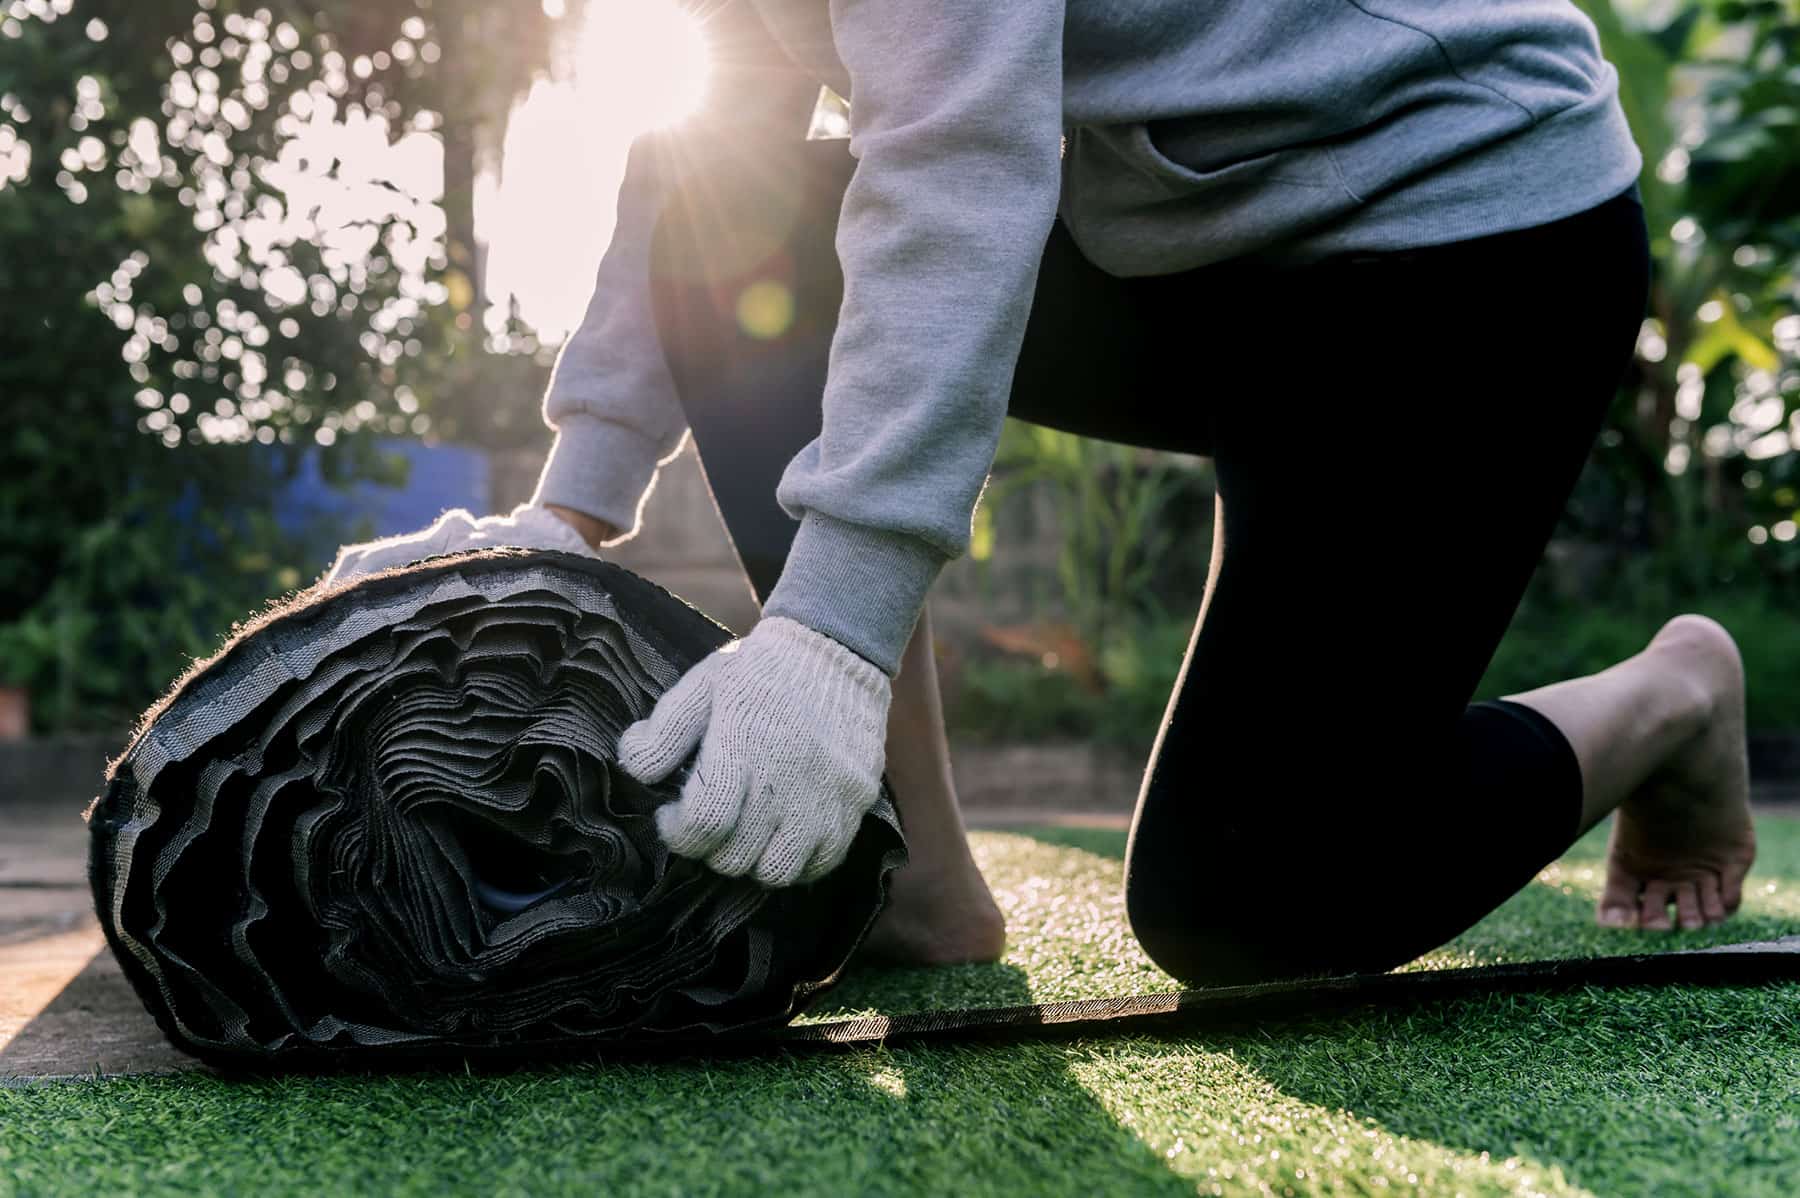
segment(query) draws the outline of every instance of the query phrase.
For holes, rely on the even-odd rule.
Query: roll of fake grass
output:
[[[456,1059],[560,1057],[584,1046],[711,1034],[783,1023],[834,981],[882,906],[888,874],[906,859],[897,814],[885,789],[842,867],[814,885],[773,890],[669,854],[655,832],[654,810],[679,794],[683,773],[647,787],[614,766],[617,737],[693,664],[730,638],[728,631],[670,593],[611,563],[554,552],[498,551],[426,562],[298,596],[245,624],[219,653],[192,668],[144,718],[90,813],[90,876],[97,912],[115,955],[164,1033],[181,1048],[226,1066],[315,1068]]]

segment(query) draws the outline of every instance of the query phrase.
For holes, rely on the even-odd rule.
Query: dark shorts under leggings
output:
[[[1571,746],[1548,720],[1520,704],[1468,702],[1539,561],[1629,361],[1647,301],[1649,259],[1642,209],[1633,191],[1556,223],[1454,244],[1279,270],[1243,260],[1170,276],[1117,279],[1087,263],[1059,223],[1048,242],[1010,402],[1012,416],[1099,438],[1212,456],[1219,486],[1210,584],[1141,788],[1125,864],[1131,927],[1155,962],[1186,981],[1219,984],[1320,972],[1392,968],[1452,938],[1528,882],[1577,835],[1582,780]],[[808,143],[790,162],[687,188],[658,229],[658,322],[708,481],[760,600],[773,587],[796,527],[772,496],[787,460],[819,432],[827,347],[841,287],[832,246],[837,200],[851,164],[840,143]],[[797,292],[796,320],[788,336],[761,342],[740,330],[733,301],[749,282],[771,277]]]

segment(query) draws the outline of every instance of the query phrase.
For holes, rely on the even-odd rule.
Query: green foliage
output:
[[[1045,741],[1067,739],[1097,739],[1097,722],[1105,705],[1080,686],[1070,674],[1024,658],[984,658],[968,662],[963,668],[954,694],[945,696],[947,729],[953,734],[983,740]]]
[[[1474,696],[1481,700],[1528,690],[1558,680],[1596,672],[1640,651],[1662,625],[1676,612],[1699,612],[1716,620],[1736,638],[1745,662],[1748,722],[1752,732],[1789,732],[1800,727],[1800,625],[1791,606],[1759,589],[1720,591],[1675,602],[1666,599],[1666,588],[1648,586],[1638,599],[1621,596],[1605,602],[1538,600],[1521,608]]]
[[[955,694],[946,696],[946,725],[954,734],[979,740],[1085,740],[1113,746],[1135,756],[1147,754],[1163,718],[1183,662],[1193,627],[1191,617],[1142,616],[1115,624],[1096,657],[1104,689],[1098,693],[1083,688],[1068,669],[1018,657],[984,657],[968,661],[961,669]]]
[[[1572,530],[1608,547],[1614,571],[1647,554],[1674,567],[1684,595],[1702,594],[1729,575],[1789,599],[1800,598],[1800,541],[1796,541],[1800,386],[1800,75],[1800,3],[1711,0],[1578,0],[1596,23],[1606,55],[1619,70],[1622,101],[1646,161],[1641,182],[1655,263],[1650,309],[1635,359],[1571,509]]]
[[[248,520],[231,538],[273,559],[297,560],[267,525],[268,494],[305,448],[320,452],[326,478],[397,480],[399,465],[374,450],[374,435],[449,435],[507,445],[544,435],[535,411],[548,353],[512,321],[484,320],[472,211],[475,172],[493,158],[511,103],[548,64],[553,21],[535,0],[23,0],[0,8],[0,516],[0,631],[15,673],[59,679],[35,706],[50,727],[138,707],[166,683],[173,650],[208,643],[232,605],[237,616],[266,597],[225,561],[199,559],[212,534],[202,520],[181,528],[157,517],[181,502]],[[195,562],[189,584],[114,592],[83,576],[104,545],[123,569],[138,569],[137,538],[151,557]],[[113,635],[143,640],[147,654],[94,658],[82,683],[47,662],[75,646],[104,647]],[[498,331],[515,355],[485,352],[484,333]],[[108,605],[155,595],[154,611]]]
[[[1035,486],[1046,487],[1052,498],[1060,541],[1056,570],[1060,600],[1080,636],[1092,647],[1107,643],[1115,626],[1154,617],[1161,612],[1154,583],[1186,531],[1167,520],[1172,506],[1185,492],[1210,490],[1210,469],[1173,455],[1087,438],[1037,424],[1008,420],[993,465],[992,479],[977,510],[972,555],[981,560],[992,540],[993,511]]]
[[[956,694],[947,697],[946,722],[959,734],[981,739],[1090,739],[1136,752],[1147,751],[1163,714],[1186,648],[1192,620],[1170,593],[1189,590],[1180,562],[1201,566],[1207,558],[1208,528],[1191,528],[1182,506],[1200,498],[1211,513],[1211,467],[1192,459],[1084,437],[1032,423],[1009,420],[1003,433],[990,482],[977,511],[971,556],[984,561],[992,549],[995,513],[1035,492],[1049,496],[1058,538],[1053,601],[1070,622],[1082,651],[1092,658],[1099,689],[1084,688],[1070,662],[980,656],[963,667]]]
[[[162,510],[128,498],[121,510],[81,529],[64,548],[57,576],[39,602],[0,630],[0,684],[24,686],[32,693],[34,721],[45,728],[117,731],[128,727],[141,708],[194,660],[215,650],[234,624],[273,596],[307,583],[296,563],[319,558],[320,540],[284,535],[260,512],[240,522],[216,512],[201,511],[193,520],[179,521]]]
[[[1535,585],[1498,648],[1473,698],[1494,698],[1597,672],[1640,651],[1667,619],[1680,612],[1699,612],[1717,620],[1737,639],[1745,661],[1749,725],[1754,732],[1786,732],[1800,727],[1800,624],[1791,605],[1756,587],[1694,593],[1676,583],[1678,568],[1642,558],[1626,568],[1626,577],[1640,583],[1600,597],[1559,596]],[[1134,622],[1113,639],[1098,659],[1106,690],[1099,694],[1083,689],[1067,670],[1016,657],[983,657],[963,665],[956,693],[946,697],[946,721],[954,734],[978,740],[1090,740],[1140,755],[1148,752],[1167,708],[1192,632],[1191,620],[1167,617]]]

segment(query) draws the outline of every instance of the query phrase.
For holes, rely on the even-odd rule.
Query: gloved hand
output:
[[[400,566],[430,556],[501,547],[515,547],[558,550],[597,556],[573,526],[543,507],[522,503],[505,516],[489,516],[477,519],[464,509],[451,509],[423,531],[342,547],[325,581],[326,585]]]
[[[879,800],[892,683],[878,667],[832,639],[788,618],[764,617],[746,637],[734,640],[699,662],[662,696],[649,716],[627,727],[619,742],[619,767],[646,784],[666,778],[698,747],[699,755],[678,799],[657,810],[658,830],[672,853],[697,859],[729,877],[750,873],[767,887],[817,881],[843,862],[864,816]]]

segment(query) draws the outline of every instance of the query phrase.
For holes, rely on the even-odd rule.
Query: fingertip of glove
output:
[[[661,805],[653,814],[659,837],[672,852],[678,852],[674,845],[682,830],[685,821],[678,800]]]
[[[804,881],[809,857],[808,849],[800,839],[792,833],[785,835],[779,833],[771,841],[756,864],[754,877],[758,883],[770,889],[784,888]]]
[[[711,857],[729,836],[735,824],[721,808],[703,801],[704,796],[696,792],[684,792],[683,798],[666,804],[658,810],[656,815],[658,830],[670,852],[676,855],[704,861]]]
[[[800,883],[816,882],[836,870],[847,858],[862,824],[862,812],[853,810],[844,810],[828,835],[806,862],[797,879]]]
[[[666,768],[658,771],[657,767],[660,763],[656,760],[655,745],[645,719],[631,725],[621,735],[617,744],[616,764],[624,772],[640,782],[649,783],[660,781],[670,770]]]
[[[849,846],[847,843],[816,854],[797,875],[795,882],[799,884],[808,884],[821,880],[841,865],[848,855]]]

